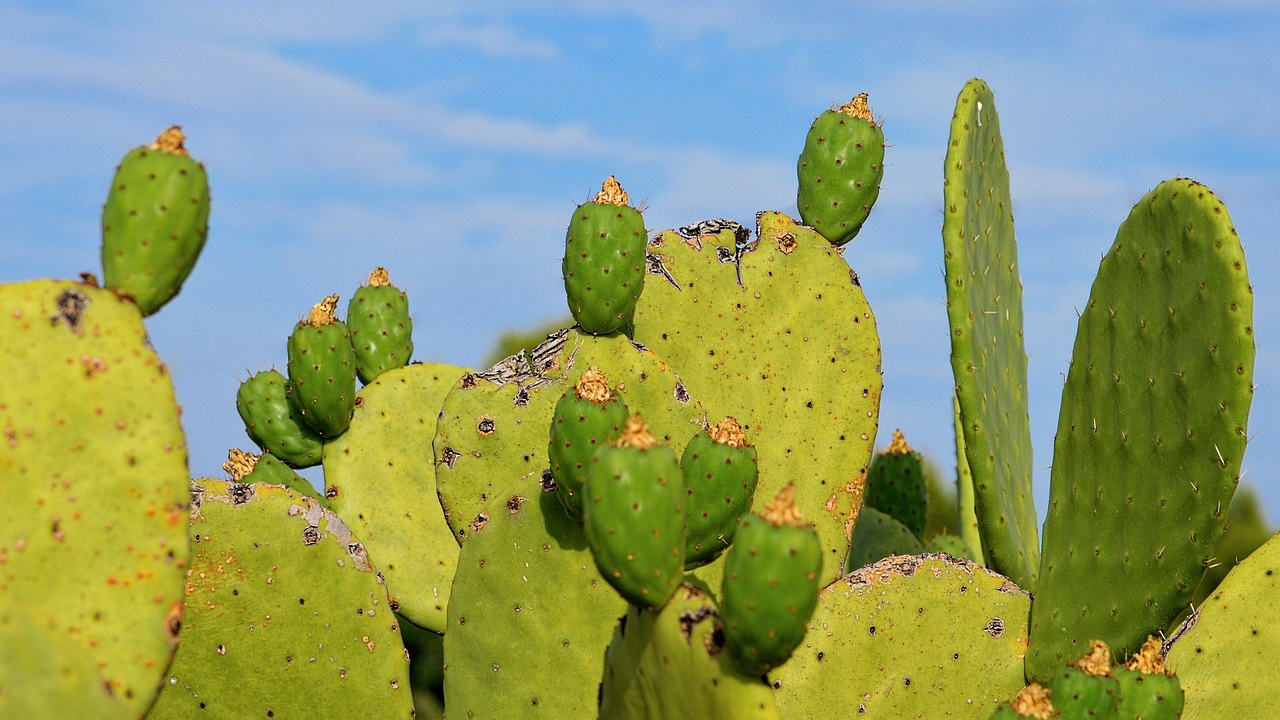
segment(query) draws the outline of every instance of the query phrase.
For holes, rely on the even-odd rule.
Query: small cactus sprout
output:
[[[678,587],[684,563],[685,496],[683,480],[675,452],[669,447],[659,445],[640,415],[632,415],[616,443],[599,449],[590,467],[584,502],[584,531],[600,573],[628,602],[641,607],[662,607]]]
[[[758,473],[755,448],[747,444],[745,433],[735,418],[727,417],[698,434],[686,445],[681,461],[688,499],[686,557],[686,568],[692,568],[707,564],[722,554],[732,541],[740,518],[750,507],[758,479]]]
[[[616,440],[624,427],[628,416],[627,408],[616,394],[611,391],[606,377],[598,367],[592,366],[580,375],[574,387],[568,389],[557,403],[551,425],[548,452],[551,473],[556,485],[557,495],[571,517],[581,520],[583,492],[592,458],[598,449]]]
[[[571,313],[584,332],[594,335],[611,333],[631,322],[644,283],[647,235],[640,211],[629,205],[628,195],[614,176],[609,176],[594,200],[577,207],[568,228],[562,270]]]
[[[347,326],[334,316],[339,296],[334,293],[312,307],[307,318],[298,323],[288,340],[288,359],[289,397],[307,425],[325,439],[336,437],[346,430],[354,413],[356,385],[355,358]]]
[[[789,483],[757,514],[749,514],[742,521],[725,561],[721,611],[727,648],[742,671],[750,675],[763,674],[787,661],[803,639],[818,600],[822,559],[821,545],[813,526],[802,517],[794,502],[795,486]]]
[[[813,122],[797,164],[799,184],[798,207],[802,221],[816,230],[835,246],[843,246],[854,238],[866,220],[878,196],[883,170],[885,147],[883,131],[870,110],[867,93],[861,93],[844,105],[824,112]]]
[[[413,323],[409,314],[407,297],[403,291],[393,285],[385,268],[379,266],[370,274],[367,284],[356,290],[348,304],[346,322],[349,330],[356,363],[356,371],[361,383],[368,384],[385,371],[407,366],[413,353],[412,329]]]

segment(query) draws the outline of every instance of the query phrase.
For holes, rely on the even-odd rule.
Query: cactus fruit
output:
[[[892,441],[884,452],[876,454],[869,469],[865,493],[866,505],[887,514],[902,523],[919,539],[923,540],[928,500],[928,488],[922,456],[908,445],[901,431],[895,429]]]
[[[867,93],[861,93],[839,108],[833,107],[820,115],[812,124],[797,163],[797,172],[799,181],[798,206],[802,221],[815,229],[834,245],[843,247],[859,232],[879,194],[884,165],[885,144],[883,130],[869,109]]]
[[[307,317],[297,324],[287,340],[289,397],[307,425],[323,438],[330,439],[341,435],[347,428],[354,413],[356,386],[356,361],[347,326],[334,315],[338,299],[337,294],[328,296],[312,308]]]
[[[312,484],[270,453],[265,452],[259,456],[234,448],[229,450],[228,459],[222,466],[234,482],[244,484],[254,483],[280,485],[287,487],[295,492],[313,498],[328,510],[327,500]]]
[[[1033,593],[1039,566],[1038,522],[1032,495],[1032,457],[1027,389],[1027,359],[1023,339],[1022,295],[1008,173],[993,94],[985,82],[975,79],[968,81],[957,99],[945,164],[943,237],[948,317],[951,330],[951,362],[956,385],[966,462],[972,477],[975,505],[986,564]]]
[[[787,485],[757,514],[750,514],[742,519],[734,544],[726,555],[721,608],[727,651],[747,675],[760,675],[785,663],[804,638],[808,622],[818,601],[823,553],[812,524],[804,520],[794,503],[795,485]]]
[[[614,720],[647,720],[653,718],[698,718],[702,720],[775,720],[779,718],[770,687],[738,670],[723,649],[723,637],[719,631],[717,607],[707,594],[686,583],[664,607],[654,612],[631,607],[618,625],[605,656],[604,676],[601,684],[599,717]]]
[[[758,479],[756,449],[746,443],[745,433],[735,418],[730,416],[698,433],[687,443],[680,461],[688,495],[686,518],[686,569],[702,566],[720,556],[733,540],[741,516],[750,509]]]
[[[583,331],[595,335],[611,333],[630,323],[645,280],[645,250],[647,235],[640,211],[628,204],[628,195],[614,177],[609,176],[594,200],[576,208],[568,228],[562,270],[571,313]]]
[[[616,441],[599,449],[590,465],[583,501],[585,535],[601,574],[629,603],[642,607],[662,607],[678,587],[685,558],[685,485],[676,455],[672,449],[658,444],[642,417],[635,414],[626,420],[623,430]]]
[[[835,707],[846,717],[891,718],[986,717],[999,699],[1008,697],[1024,685],[1023,664],[1030,597],[1005,578],[967,561],[927,555],[891,558],[851,573],[823,589],[806,638],[790,662],[770,674],[780,715],[786,718],[827,718]]]
[[[849,552],[844,565],[848,570],[853,570],[895,555],[915,555],[924,552],[923,544],[908,527],[895,518],[872,507],[864,506],[861,511],[852,535]]]
[[[32,624],[59,633],[88,658],[69,667],[89,668],[132,717],[141,716],[153,700],[176,643],[189,548],[185,526],[188,476],[186,443],[170,372],[149,344],[139,307],[112,292],[74,281],[38,280],[0,285],[0,610],[26,613]],[[53,695],[39,717],[68,717]],[[26,717],[1,710],[2,717]]]
[[[288,379],[281,373],[273,369],[253,374],[238,387],[236,402],[237,409],[245,425],[247,434],[264,452],[268,452],[294,468],[304,468],[319,465],[322,459],[323,439],[305,423],[300,412],[288,398],[289,388]]]
[[[1124,665],[1112,668],[1112,675],[1117,681],[1121,698],[1118,709],[1119,716],[1126,719],[1135,718],[1142,720],[1174,720],[1181,717],[1185,701],[1185,695],[1178,678],[1167,670],[1161,641],[1150,636],[1139,652],[1132,657]]]
[[[623,428],[628,416],[627,408],[609,386],[608,380],[598,367],[592,366],[582,373],[573,387],[567,390],[556,404],[551,424],[547,456],[558,497],[571,517],[580,520],[583,515],[582,502],[584,489],[593,456],[599,448],[616,440]]]
[[[368,384],[382,373],[409,364],[413,351],[412,331],[413,325],[408,308],[408,299],[403,291],[391,284],[387,271],[379,266],[369,276],[368,283],[355,291],[348,304],[346,321],[354,354],[357,376],[363,384]]]
[[[1103,260],[1080,318],[1071,364],[1064,387],[1055,448],[1040,581],[1032,611],[1032,632],[1027,661],[1029,679],[1038,679],[1053,671],[1090,639],[1102,639],[1120,656],[1135,652],[1149,634],[1167,629],[1187,605],[1222,534],[1245,451],[1255,352],[1252,324],[1253,300],[1241,244],[1224,205],[1205,186],[1182,178],[1161,183],[1134,206]]]
[[[200,717],[253,718],[288,718],[331,714],[336,708],[375,709],[380,717],[411,717],[413,711],[406,654],[382,579],[360,541],[340,519],[312,499],[282,487],[200,479],[190,483],[190,531],[194,550],[186,586],[182,640],[172,665],[164,673],[163,690],[146,717],[153,720]]]
[[[210,201],[207,177],[203,165],[191,158],[183,145],[185,136],[177,125],[163,131],[154,143],[133,149],[124,157],[115,174],[102,214],[102,258],[105,288],[126,294],[137,304],[144,316],[152,314],[175,296],[192,270],[206,240]]]

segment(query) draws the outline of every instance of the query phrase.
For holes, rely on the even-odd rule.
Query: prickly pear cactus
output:
[[[347,326],[334,315],[338,299],[337,294],[328,296],[312,308],[308,316],[297,324],[288,339],[288,397],[307,425],[323,438],[331,439],[345,433],[354,412],[356,387],[356,361]]]
[[[132,716],[139,716],[151,703],[177,640],[185,565],[189,552],[185,528],[188,471],[185,442],[172,382],[165,366],[148,343],[139,308],[110,291],[71,281],[38,280],[0,285],[0,497],[0,606],[27,613],[30,622],[62,635],[84,651],[97,678]],[[65,717],[54,694],[39,716]]]
[[[771,674],[780,716],[787,718],[826,718],[834,707],[858,718],[949,717],[987,718],[1000,698],[1006,698],[1023,686],[1023,665],[1030,597],[1006,579],[968,561],[928,555],[893,558],[856,571],[824,588],[804,642],[790,662]]]
[[[103,683],[90,653],[53,622],[33,617],[18,603],[6,602],[0,603],[0,717],[11,718],[65,717],[74,718],[108,718],[122,720],[131,716],[122,702],[113,695],[111,688]]]
[[[369,275],[368,283],[355,291],[348,304],[346,321],[354,353],[356,373],[362,383],[369,384],[384,372],[409,364],[413,351],[412,331],[413,325],[409,312],[407,295],[393,285],[385,268],[379,267]]]
[[[871,507],[864,507],[861,511],[851,539],[849,554],[845,562],[845,567],[850,570],[856,569],[895,555],[916,555],[924,551],[923,546],[912,530],[892,516]]]
[[[630,603],[642,607],[662,607],[680,584],[685,557],[685,517],[686,495],[682,472],[676,455],[670,447],[659,445],[642,417],[637,414],[628,419],[617,441],[598,450],[590,466],[583,502],[585,534],[600,574]]]
[[[206,241],[210,201],[208,181],[203,165],[191,158],[184,146],[185,136],[178,126],[167,128],[152,144],[134,149],[125,156],[116,172],[103,210],[101,259],[103,263],[105,287],[128,295],[137,303],[144,316],[152,314],[175,296],[192,270]]]
[[[583,331],[593,335],[612,333],[630,322],[645,279],[645,247],[648,237],[640,211],[629,205],[628,195],[614,177],[609,176],[594,200],[577,207],[568,227],[562,270],[571,313]]]
[[[340,707],[360,716],[412,717],[407,657],[382,579],[363,546],[340,519],[310,498],[281,487],[200,479],[192,482],[190,530],[194,551],[187,581],[182,643],[164,677],[163,690],[147,718],[236,717],[301,717],[327,714]]]
[[[1134,207],[1102,262],[1087,304],[1082,309],[1072,363],[1066,380],[1056,440],[1040,584],[1033,609],[1027,676],[1041,679],[1093,638],[1105,641],[1119,657],[1136,651],[1148,635],[1166,629],[1188,603],[1221,535],[1245,450],[1254,361],[1253,304],[1242,248],[1225,207],[1206,187],[1184,178],[1161,183]]]
[[[294,468],[304,468],[319,465],[322,459],[323,439],[305,423],[301,414],[287,396],[289,390],[288,379],[281,373],[272,369],[253,374],[239,386],[237,393],[237,409],[244,423],[248,436],[265,452],[269,452]]]
[[[876,454],[871,463],[867,481],[865,500],[867,506],[887,514],[902,523],[919,539],[923,539],[928,500],[928,488],[922,456],[908,445],[901,431],[895,429],[892,441],[884,452]]]
[[[634,337],[677,368],[692,394],[701,399],[711,417],[733,416],[741,423],[758,451],[759,497],[772,498],[787,482],[796,482],[796,502],[804,515],[815,523],[823,548],[823,582],[836,578],[847,552],[875,439],[882,382],[879,340],[871,310],[853,271],[827,239],[778,212],[765,212],[758,217],[756,242],[745,245],[750,231],[727,221],[709,221],[659,234],[651,244],[650,280],[636,312]]]
[[[593,455],[601,448],[617,439],[623,428],[629,413],[626,407],[610,387],[608,378],[597,367],[590,367],[578,379],[573,387],[567,390],[556,404],[550,430],[548,457],[551,475],[556,485],[557,496],[571,517],[579,520],[583,517],[583,494]]]
[[[876,121],[868,105],[868,93],[861,93],[845,104],[822,113],[812,124],[796,166],[799,181],[798,208],[802,221],[815,229],[834,245],[843,246],[859,232],[878,196],[884,168],[885,141],[881,123]]]
[[[925,546],[923,551],[927,553],[944,553],[959,558],[976,561],[977,557],[963,537],[957,535],[944,533],[934,537]]]
[[[680,586],[670,603],[653,612],[631,607],[618,625],[605,657],[604,677],[601,684],[599,717],[620,720],[646,720],[652,718],[698,718],[706,720],[766,720],[779,718],[770,688],[758,679],[742,674],[724,651],[722,635],[717,631],[718,615],[714,602],[703,592],[688,584]]]
[[[282,485],[300,494],[310,496],[328,510],[328,500],[306,479],[302,477],[277,458],[269,453],[257,455],[232,448],[228,454],[228,459],[222,466],[235,482],[245,484],[253,483]]]
[[[1280,536],[1276,536],[1239,563],[1193,617],[1170,635],[1167,661],[1170,669],[1177,674],[1185,694],[1184,720],[1207,720],[1213,718],[1269,717],[1274,714],[1276,706],[1274,683],[1275,661],[1280,655],[1280,637],[1273,631],[1280,622],[1280,585],[1275,581],[1280,575]]]
[[[965,449],[963,427],[960,415],[958,399],[953,395],[953,416],[955,436],[957,483],[957,529],[959,534],[973,553],[972,559],[979,563],[983,562],[984,555],[976,512],[975,495],[972,473],[969,468]]]
[[[967,462],[975,491],[975,508],[987,565],[1033,592],[1039,567],[1037,522],[1031,486],[1032,457],[1027,396],[1027,360],[1023,339],[1022,293],[1008,174],[993,95],[985,82],[971,79],[957,98],[945,164],[943,240],[953,367]]]
[[[360,404],[346,432],[325,446],[324,457],[325,494],[332,508],[362,540],[385,577],[393,609],[419,626],[438,632],[444,631],[449,588],[456,568],[457,546],[445,521],[436,489],[434,457],[431,448],[437,416],[445,396],[468,370],[450,365],[418,363],[384,372],[358,392]]]
[[[757,454],[754,447],[748,444],[745,434],[734,417],[726,417],[713,426],[708,427],[690,439],[681,458],[681,466],[688,496],[686,519],[686,568],[702,566],[720,556],[733,540],[741,517],[751,506],[758,480]]]

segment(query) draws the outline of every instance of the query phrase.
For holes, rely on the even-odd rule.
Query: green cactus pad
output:
[[[1252,295],[1241,245],[1224,206],[1205,186],[1182,178],[1161,183],[1134,207],[1101,264],[1087,304],[1083,307],[1057,431],[1040,583],[1033,612],[1027,676],[1044,677],[1090,639],[1102,639],[1121,657],[1136,650],[1148,635],[1166,629],[1189,602],[1222,533],[1244,454],[1253,375]]]
[[[288,380],[282,373],[273,369],[253,374],[238,387],[236,405],[249,437],[265,452],[269,452],[294,468],[304,468],[319,465],[322,459],[323,439],[303,421],[301,414],[288,398]]]
[[[553,719],[594,717],[605,652],[617,621],[626,611],[626,604],[596,571],[581,525],[567,516],[552,492],[545,490],[536,475],[509,485],[507,494],[495,496],[462,546],[450,599],[444,646],[446,668],[443,693],[450,716],[475,720],[544,717]]]
[[[1037,521],[1032,495],[1032,455],[1027,394],[1027,359],[1023,339],[1022,293],[1008,175],[993,94],[985,82],[971,79],[958,97],[950,131],[950,144],[945,162],[943,243],[953,366],[967,461],[975,491],[975,509],[988,566],[1033,592],[1039,565]]]
[[[149,345],[139,308],[112,292],[71,281],[39,280],[0,285],[0,504],[0,605],[23,609],[36,624],[63,634],[86,652],[95,671],[130,715],[140,716],[151,703],[175,646],[188,544],[185,527],[188,477],[186,447],[173,386],[167,368]]]
[[[797,204],[802,221],[815,229],[834,245],[841,246],[849,242],[860,231],[878,196],[884,169],[885,142],[883,131],[868,107],[868,94],[862,93],[846,104],[822,113],[812,124],[797,163],[799,187]]]
[[[654,352],[636,346],[623,335],[591,336],[575,329],[562,330],[533,350],[534,368],[521,353],[483,372],[465,375],[444,400],[434,445],[439,496],[452,531],[460,544],[493,496],[508,495],[508,487],[521,479],[541,480],[544,470],[551,485],[547,455],[549,430],[556,402],[590,366],[597,366],[618,388],[618,394],[630,411],[642,413],[660,441],[678,452],[705,419],[701,404],[688,392],[683,381]]]
[[[370,276],[367,284],[356,290],[349,301],[346,320],[354,353],[357,376],[362,383],[368,384],[384,372],[409,364],[413,351],[412,331],[413,325],[409,312],[407,297],[403,291],[391,284],[386,270],[379,266]]]
[[[225,717],[229,718],[300,717],[328,714],[339,708],[380,717],[410,717],[413,711],[407,658],[382,579],[364,548],[342,520],[310,498],[278,486],[241,484],[202,479],[192,482],[190,530],[194,551],[187,582],[181,646],[164,677],[163,690],[147,718]]]
[[[628,416],[627,408],[610,388],[608,378],[594,366],[581,374],[573,387],[565,390],[564,394],[556,404],[550,428],[548,447],[548,459],[551,475],[556,485],[557,496],[571,517],[580,520],[583,516],[583,494],[593,455],[606,444],[616,439],[623,429]]]
[[[959,558],[976,561],[975,554],[962,536],[944,533],[936,536],[925,546],[924,553],[944,553]]]
[[[681,461],[688,497],[686,519],[686,568],[700,567],[719,557],[732,542],[741,517],[751,506],[758,480],[757,454],[755,448],[746,442],[745,434],[734,418],[728,417],[694,436],[686,445]]]
[[[125,156],[115,174],[102,214],[102,258],[105,287],[126,294],[136,302],[144,316],[152,314],[175,296],[192,270],[206,241],[210,202],[208,181],[203,165],[192,158],[183,146],[185,135],[175,126],[163,132],[154,143],[134,149]]]
[[[51,623],[47,626],[25,611],[19,603],[0,603],[0,718],[66,718],[123,720],[132,716],[103,682],[88,650],[78,644],[61,629]]]
[[[1280,584],[1280,536],[1276,536],[1239,563],[1200,609],[1198,614],[1170,636],[1175,639],[1168,653],[1168,666],[1178,677],[1185,694],[1184,720],[1206,720],[1222,718],[1257,718],[1273,716],[1276,706],[1274,682],[1276,657],[1280,657]]]
[[[611,175],[594,200],[576,208],[567,230],[562,272],[571,313],[583,332],[594,335],[611,333],[630,323],[645,281],[645,247],[648,237],[641,214],[637,209],[628,205],[628,195]]]
[[[855,526],[845,567],[850,571],[895,555],[917,555],[924,551],[923,545],[911,530],[895,518],[874,508],[863,506]]]
[[[910,448],[901,432],[895,429],[893,440],[884,452],[878,453],[873,457],[869,470],[865,494],[866,505],[889,515],[903,524],[919,539],[923,540],[928,502],[928,481],[925,474],[924,463],[920,453]]]
[[[957,482],[957,526],[959,534],[973,553],[972,559],[981,564],[984,556],[979,526],[976,514],[975,495],[972,474],[969,468],[965,450],[963,427],[961,420],[958,399],[953,395],[953,419],[955,435]]]
[[[770,675],[781,717],[829,717],[831,708],[843,708],[849,717],[886,718],[921,717],[989,717],[998,702],[1023,688],[1023,665],[1030,597],[1006,579],[970,562],[941,556],[892,558],[851,573],[823,590],[804,642],[790,662]]]
[[[446,523],[436,490],[434,457],[430,448],[438,413],[446,395],[467,371],[463,368],[438,364],[418,363],[384,372],[358,392],[361,403],[345,433],[324,446],[325,493],[333,509],[359,536],[384,575],[394,609],[414,623],[439,633],[444,630],[449,588],[455,569],[458,549]]]
[[[758,241],[738,250],[736,233],[745,241],[748,231],[718,220],[660,233],[650,245],[651,271],[663,276],[651,278],[637,308],[634,337],[673,365],[712,417],[733,416],[742,424],[758,451],[758,497],[770,498],[789,482],[796,482],[796,501],[804,515],[815,523],[824,551],[824,583],[840,575],[874,443],[881,392],[880,344],[871,310],[853,271],[827,240],[779,212],[764,212],[758,218]]]
[[[333,314],[338,300],[338,295],[330,295],[313,307],[308,316],[297,324],[288,339],[288,398],[310,428],[323,438],[332,439],[346,431],[354,412],[356,387],[356,362],[348,327]]]
[[[606,445],[597,451],[590,465],[583,503],[585,535],[600,573],[631,604],[643,607],[662,607],[680,583],[684,565],[686,496],[682,473],[676,454],[668,447],[657,444],[643,419],[636,415],[629,418],[616,444]]]
[[[599,717],[617,720],[647,720],[653,718],[698,718],[702,720],[767,720],[779,718],[770,688],[755,678],[741,674],[724,651],[715,604],[706,594],[689,585],[683,585],[668,604],[655,612],[631,607],[615,631],[605,657]]]

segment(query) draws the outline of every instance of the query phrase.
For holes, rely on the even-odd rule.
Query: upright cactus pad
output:
[[[457,548],[444,517],[437,492],[432,444],[439,410],[446,395],[467,371],[463,368],[441,364],[417,363],[383,373],[357,393],[361,402],[346,433],[326,444],[324,455],[325,489],[329,503],[365,544],[385,578],[394,610],[412,622],[436,632],[444,632],[450,584],[456,568]]]
[[[922,456],[908,445],[902,433],[895,429],[893,440],[884,452],[878,454],[873,458],[868,476],[865,499],[866,505],[889,515],[903,524],[919,539],[923,540],[928,500],[928,487]]]
[[[157,719],[202,717],[281,718],[323,715],[344,707],[354,713],[406,718],[412,716],[407,657],[382,579],[360,541],[336,515],[321,508],[315,500],[281,487],[198,480],[191,483],[191,538],[195,549],[186,586],[185,613],[179,650],[164,676],[163,691],[147,717]]]
[[[971,473],[982,547],[989,567],[1008,576],[1025,589],[1033,592],[1039,563],[1036,513],[1032,497],[1032,456],[1027,395],[1027,360],[1023,338],[1022,292],[1007,167],[993,95],[983,80],[969,80],[957,99],[945,164],[943,237],[948,314],[951,331],[951,361],[956,384],[967,464]]]
[[[698,718],[702,720],[775,720],[778,716],[770,687],[738,670],[723,648],[716,606],[706,594],[689,585],[683,585],[667,605],[653,612],[631,607],[617,627],[605,657],[604,677],[601,684],[599,717],[617,720],[647,720],[651,718]]]
[[[577,207],[568,227],[562,270],[571,314],[584,332],[595,335],[612,333],[630,322],[645,280],[645,246],[648,238],[640,212],[629,204],[628,195],[614,177],[609,176],[594,200]]]
[[[686,567],[693,568],[710,562],[721,555],[733,540],[741,517],[751,506],[758,480],[757,454],[754,447],[747,443],[745,433],[735,418],[727,417],[693,437],[687,444],[680,461],[688,496],[686,527]]]
[[[1102,261],[1087,304],[1082,310],[1056,437],[1040,584],[1033,609],[1027,675],[1038,679],[1078,653],[1087,640],[1102,639],[1121,657],[1136,651],[1148,634],[1166,630],[1187,604],[1221,536],[1245,451],[1254,362],[1253,303],[1242,249],[1225,207],[1204,185],[1179,178],[1161,183],[1134,207]]]
[[[746,431],[758,453],[759,484],[756,495],[765,502],[793,480],[800,512],[814,523],[823,547],[823,582],[839,576],[858,509],[862,504],[865,475],[873,450],[882,385],[880,344],[870,307],[852,269],[825,238],[778,212],[759,215],[756,242],[746,243],[750,231],[725,221],[709,221],[659,234],[650,245],[652,277],[637,309],[634,336],[676,368],[692,394],[703,402],[711,418],[734,416]]]
[[[818,601],[823,554],[819,540],[811,524],[801,517],[793,501],[795,486],[787,486],[759,512],[743,518],[734,544],[726,555],[721,608],[727,650],[742,671],[750,675],[760,675],[785,663],[805,636],[810,618]]]
[[[85,652],[88,666],[131,716],[141,716],[154,697],[177,640],[184,576],[189,550],[185,527],[188,477],[186,447],[173,386],[167,368],[149,345],[139,308],[114,293],[72,281],[38,280],[0,286],[0,504],[0,606],[26,614],[29,622],[60,635]],[[66,717],[53,695],[40,716]]]
[[[313,307],[308,316],[297,324],[288,339],[288,363],[289,397],[307,425],[323,438],[330,439],[341,435],[347,428],[354,412],[356,387],[356,361],[347,326],[335,316],[338,295],[330,295]]]
[[[850,717],[886,718],[929,717],[987,718],[998,701],[1021,689],[1030,597],[1006,579],[970,562],[939,556],[892,558],[852,573],[823,589],[804,642],[791,661],[770,675],[781,717],[830,717],[830,708],[840,708]]]
[[[647,425],[638,414],[629,418],[617,441],[600,449],[591,463],[583,503],[585,535],[600,573],[629,603],[643,607],[662,607],[680,583],[685,556],[685,486],[677,456],[669,447],[658,445]]]
[[[610,387],[608,379],[597,367],[592,366],[580,376],[572,388],[567,389],[556,405],[551,425],[547,456],[558,497],[571,517],[580,520],[583,516],[583,494],[592,458],[597,451],[617,439],[625,424],[628,414],[626,407]]]
[[[185,136],[178,126],[165,130],[152,144],[134,149],[124,157],[115,174],[102,214],[102,257],[105,287],[127,294],[137,303],[144,316],[152,314],[175,296],[192,270],[206,241],[210,202],[208,181],[203,165],[191,158],[184,146]]]
[[[304,468],[319,465],[322,459],[323,439],[304,421],[301,413],[288,398],[289,390],[288,379],[281,373],[273,369],[252,374],[237,389],[236,406],[249,437],[265,452],[269,452],[294,468]]]
[[[867,93],[861,93],[845,104],[822,113],[812,124],[797,163],[799,184],[798,207],[802,222],[811,226],[834,245],[843,247],[859,232],[878,196],[884,169],[885,144],[883,130],[870,111]]]
[[[370,383],[384,372],[407,365],[413,353],[412,329],[413,325],[409,312],[407,297],[403,291],[391,284],[387,271],[379,266],[369,275],[368,283],[355,291],[348,304],[346,320],[354,353],[357,376],[364,385]]]

